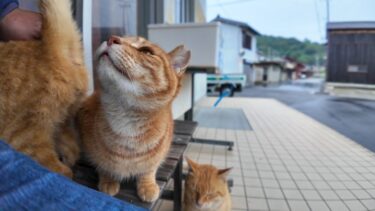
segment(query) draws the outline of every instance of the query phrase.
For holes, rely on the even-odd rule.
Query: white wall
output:
[[[219,58],[219,62],[220,72],[224,74],[228,74],[243,73],[242,62],[242,58],[240,57],[240,53],[242,46],[242,33],[240,28],[235,26],[225,24],[221,24],[220,29],[220,43]]]
[[[206,96],[207,90],[207,74],[195,74],[194,95],[195,95],[194,102],[196,103]]]
[[[252,63],[257,61],[257,41],[256,36],[252,36],[252,41],[251,48],[252,46],[251,50],[247,49],[243,49],[245,52],[244,59],[248,60],[247,61]]]
[[[164,24],[160,25],[153,25],[149,26],[149,39],[157,44],[165,50],[169,51],[179,45],[184,44],[187,48],[191,50],[191,60],[188,66],[201,67],[210,67],[217,68],[217,51],[219,44],[217,41],[219,34],[218,32],[219,28],[219,24],[215,23],[201,24],[189,24],[172,24],[168,25]],[[178,96],[173,105],[173,114],[176,119],[191,108],[191,74],[187,73],[185,77],[183,86],[181,92]],[[206,74],[195,74],[194,93],[195,96],[194,103],[206,96],[207,84]]]
[[[241,47],[242,51],[245,52],[243,59],[244,59],[248,62],[253,63],[258,61],[257,48],[257,41],[256,36],[252,36],[252,40],[251,49],[246,49]],[[241,68],[243,69],[243,64],[241,64]]]
[[[248,62],[252,63],[257,61],[257,41],[256,36],[252,36],[252,45],[250,50],[243,48],[242,44],[243,36],[242,31],[240,27],[225,24],[221,24],[220,31],[220,45],[219,64],[221,73],[230,74],[237,73],[244,74],[244,66],[243,61],[244,59]]]
[[[173,118],[176,119],[180,117],[191,108],[192,103],[191,100],[191,85],[192,79],[191,74],[185,74],[182,81],[182,86],[179,94],[175,100],[174,100],[172,109],[173,113]]]
[[[167,51],[171,50],[177,46],[183,44],[191,51],[191,60],[189,64],[190,66],[201,67],[212,67],[216,69],[218,61],[218,53],[219,41],[218,43],[219,35],[218,31],[220,24],[216,23],[210,23],[200,24],[189,23],[187,24],[167,24],[149,25],[148,32],[149,36],[149,40],[154,42],[163,48]]]

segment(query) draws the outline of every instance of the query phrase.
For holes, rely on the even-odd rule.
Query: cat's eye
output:
[[[138,51],[148,55],[154,55],[154,53],[152,49],[149,47],[146,46],[139,48]]]
[[[218,195],[215,193],[209,193],[211,194],[207,194],[207,197],[210,199],[216,198]]]

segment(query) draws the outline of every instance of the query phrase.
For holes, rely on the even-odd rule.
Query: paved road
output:
[[[258,87],[246,88],[242,93],[236,94],[236,96],[249,97],[259,97],[276,99],[296,109],[343,134],[375,153],[375,101],[353,99],[333,97],[318,93],[319,89],[319,83],[316,81],[300,81],[291,85],[285,85],[277,87]]]

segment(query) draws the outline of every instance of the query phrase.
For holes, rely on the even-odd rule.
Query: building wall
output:
[[[255,85],[256,77],[256,72],[254,68],[251,64],[247,63],[243,63],[244,68],[244,72],[246,75],[246,86],[251,86]]]
[[[254,70],[256,74],[255,81],[256,84],[277,84],[287,80],[287,76],[286,72],[281,69],[282,68],[276,65],[269,65],[267,66],[256,66],[255,65]],[[267,81],[264,81],[264,76],[265,72],[267,75]]]
[[[281,73],[281,82],[289,81],[288,80],[288,75],[286,71],[284,69]]]
[[[263,83],[263,76],[264,68],[262,67],[256,66],[252,69],[254,69],[255,75],[256,76],[255,79],[255,84]]]
[[[173,7],[170,9],[164,7],[164,1],[160,0],[151,1],[145,0],[113,0],[109,1],[95,0],[83,0],[81,11],[89,11],[89,13],[82,15],[83,21],[88,28],[92,27],[92,30],[84,31],[83,35],[84,45],[87,57],[86,60],[87,63],[92,63],[92,54],[90,49],[95,50],[101,42],[108,39],[109,36],[113,34],[118,35],[138,35],[147,36],[147,24],[152,23],[163,23],[170,18],[170,22],[176,21],[177,17],[168,16],[168,14],[179,15],[176,11],[172,11]],[[186,74],[183,79],[182,84],[182,89],[178,97],[174,103],[173,112],[175,118],[179,117],[191,107],[191,83],[192,79],[190,74]],[[179,20],[183,20],[182,15]],[[91,82],[92,84],[95,80],[94,78]],[[174,3],[180,2],[177,0]]]
[[[160,21],[159,14],[163,13],[161,22],[172,23],[177,23],[186,20],[187,15],[182,14],[188,9],[183,7],[189,3],[189,0],[164,0],[163,4],[159,1],[123,0],[113,0],[109,1],[97,0],[76,0],[83,1],[79,8],[75,7],[80,14],[81,20],[84,25],[83,32],[83,40],[87,65],[90,73],[90,90],[93,91],[93,86],[95,79],[95,74],[93,74],[93,54],[97,47],[104,41],[108,39],[110,35],[139,35],[139,25],[147,25],[149,20],[155,23]],[[191,107],[191,83],[192,79],[191,74],[186,74],[183,79],[182,84],[182,89],[178,97],[174,103],[173,109],[175,118],[179,117]],[[196,101],[203,96],[205,96],[206,90],[206,76],[199,73],[196,77],[195,91],[197,96]],[[206,15],[205,0],[195,0],[199,3],[195,4],[195,19],[200,22],[204,22]],[[20,4],[22,8],[38,11],[37,0],[20,0]],[[165,7],[157,7],[162,4]],[[144,36],[147,34],[141,34]]]
[[[180,92],[177,97],[173,102],[172,108],[173,112],[173,117],[174,119],[181,118],[185,112],[187,112],[191,107],[192,103],[191,99],[192,93],[191,85],[192,81],[192,75],[190,74],[185,74],[181,82],[181,88]]]
[[[183,18],[182,16],[184,15],[182,11],[187,4],[182,0],[164,0],[164,13],[165,11],[164,19],[165,23],[173,24],[176,23],[180,23]],[[207,78],[206,74],[195,74],[194,77],[195,82],[194,85],[194,103],[206,96],[207,89],[206,87],[207,82]],[[206,23],[206,0],[194,0],[194,19],[193,17],[195,23]],[[175,107],[182,102],[180,101],[187,99],[183,99],[186,95],[185,90],[176,100]],[[186,78],[185,83],[191,83],[191,78]],[[181,113],[180,111],[175,113]],[[184,0],[187,1],[192,1],[190,0]],[[173,34],[169,36],[174,36]],[[186,21],[188,20],[183,20]]]
[[[251,49],[247,49],[243,48],[243,42],[242,44],[243,36],[242,29],[236,26],[225,24],[222,23],[220,27],[220,39],[221,41],[220,46],[220,50],[219,63],[220,71],[225,74],[244,74],[247,67],[245,67],[244,60],[248,63],[253,63],[257,61],[257,43],[256,36],[252,36],[252,44]]]
[[[252,36],[252,40],[251,49],[246,49],[241,46],[242,51],[245,53],[243,57],[242,56],[242,60],[245,60],[247,64],[243,62],[240,63],[240,67],[239,68],[243,70],[247,77],[247,84],[245,85],[254,85],[256,76],[256,73],[254,69],[250,66],[248,64],[251,64],[258,61],[257,48],[257,43],[256,36]]]
[[[238,74],[243,73],[243,60],[240,55],[242,47],[242,32],[240,28],[232,25],[221,24],[220,29],[220,39],[219,62],[219,66],[221,74]]]
[[[257,51],[257,40],[256,36],[252,36],[252,42],[251,46],[252,45],[250,50],[248,49],[243,49],[245,52],[244,59],[248,62],[252,63],[257,62],[258,58]]]
[[[329,33],[328,54],[327,81],[330,82],[355,83],[364,84],[375,84],[375,30],[370,31],[362,30],[360,31],[332,31]]]
[[[207,9],[207,4],[206,0],[194,0],[194,7],[195,12],[194,17],[194,22],[199,23],[203,23],[207,22],[207,17],[206,13]]]
[[[194,102],[198,102],[199,101],[205,97],[207,93],[207,74],[195,74],[195,83],[194,87],[195,93],[194,92],[195,97]],[[197,23],[206,23],[207,21],[207,4],[206,0],[195,0],[194,5],[194,22]]]
[[[180,4],[181,0],[164,0],[164,23],[169,23],[171,24],[180,22],[180,14],[179,16]]]
[[[102,31],[107,30],[112,30],[107,33],[114,33],[117,35],[122,35],[132,36],[137,35],[137,0],[120,0],[112,1],[92,0],[93,13],[92,17],[92,21],[93,29],[98,29]]]
[[[268,71],[268,83],[275,84],[280,83],[281,77],[281,71],[280,67],[274,66],[270,66],[270,67]]]

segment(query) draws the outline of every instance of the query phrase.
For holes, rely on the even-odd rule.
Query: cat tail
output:
[[[71,0],[40,0],[40,7],[43,18],[42,29],[42,40],[44,48],[48,54],[56,59],[63,57],[63,59],[73,59],[73,62],[83,64],[83,59],[82,50],[81,37],[80,33],[74,20],[72,15],[71,4]],[[73,55],[75,54],[81,54],[79,55]]]

